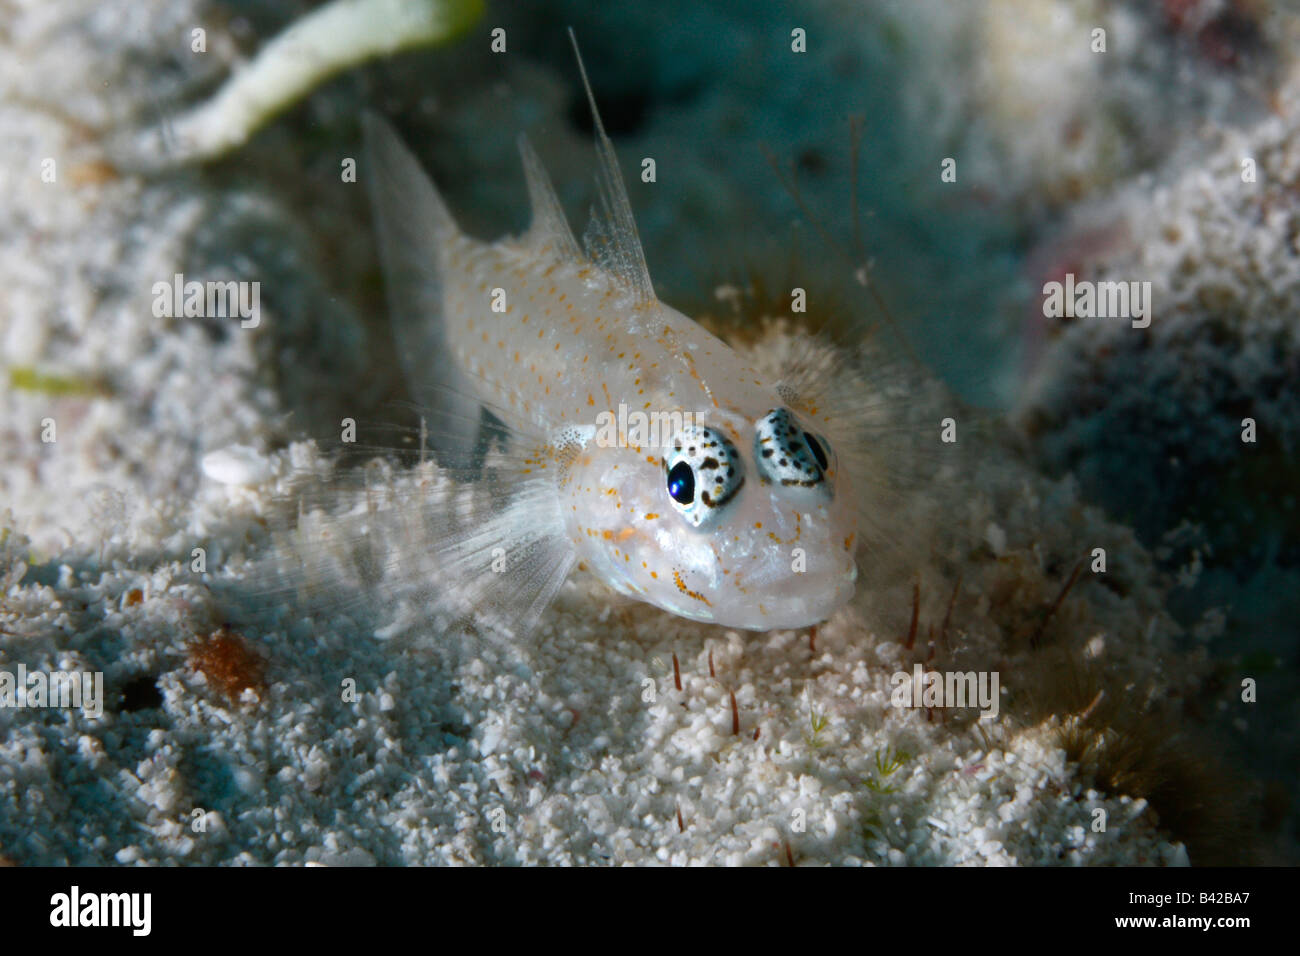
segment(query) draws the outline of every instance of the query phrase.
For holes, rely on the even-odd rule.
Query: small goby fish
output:
[[[523,235],[488,243],[464,235],[419,164],[387,124],[370,114],[364,121],[372,196],[395,336],[413,393],[426,406],[430,442],[440,462],[465,467],[482,449],[483,409],[489,409],[508,438],[513,464],[496,476],[506,503],[472,529],[437,545],[446,559],[440,582],[450,589],[462,585],[509,630],[528,630],[575,566],[583,567],[615,590],[685,618],[752,630],[807,627],[825,619],[850,599],[855,587],[855,517],[850,480],[827,436],[835,431],[832,413],[800,397],[787,382],[769,380],[720,339],[655,296],[623,182],[579,54],[578,65],[594,116],[601,200],[583,251],[574,238],[545,170],[524,137],[518,141],[532,208],[532,225]]]

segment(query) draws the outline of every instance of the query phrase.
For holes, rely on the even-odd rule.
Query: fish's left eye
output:
[[[674,435],[663,458],[665,470],[665,486],[673,507],[694,527],[701,527],[735,496],[743,483],[740,457],[731,442],[720,432],[704,426],[689,425]]]
[[[800,427],[786,408],[776,408],[757,421],[755,428],[755,457],[761,479],[788,487],[825,487],[825,475],[832,463],[829,448],[823,441]]]
[[[825,472],[829,467],[829,461],[826,449],[823,446],[823,442],[818,440],[817,437],[805,431],[803,436],[806,443],[811,451],[819,466]]]

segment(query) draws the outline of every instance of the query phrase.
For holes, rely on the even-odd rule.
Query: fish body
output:
[[[418,163],[384,122],[368,116],[365,125],[378,236],[386,271],[395,336],[415,396],[428,405],[434,447],[442,461],[464,466],[481,445],[483,408],[505,423],[513,463],[495,475],[505,488],[502,510],[438,546],[447,559],[449,588],[461,581],[510,628],[533,622],[575,565],[583,566],[611,588],[683,617],[754,630],[813,625],[849,600],[856,579],[854,511],[849,481],[826,437],[832,415],[795,395],[788,384],[767,378],[715,335],[654,296],[614,153],[596,114],[603,215],[596,217],[585,255],[569,229],[544,169],[525,140],[519,142],[533,210],[533,224],[524,235],[486,243],[463,234]]]
[[[438,255],[444,279],[447,345],[483,403],[517,412],[549,439],[534,448],[537,471],[552,469],[568,536],[581,562],[610,586],[685,617],[759,629],[815,623],[850,596],[856,571],[845,511],[828,488],[781,486],[760,475],[753,454],[756,423],[784,405],[777,386],[696,322],[661,302],[638,305],[615,278],[590,261],[563,259],[547,236],[485,244],[462,235],[450,239]],[[732,499],[718,503],[719,517],[696,528],[671,505],[666,492],[666,459],[679,450],[669,446],[687,421],[718,432],[740,453],[729,465],[743,478]]]

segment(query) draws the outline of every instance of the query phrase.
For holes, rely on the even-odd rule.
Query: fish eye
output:
[[[741,470],[741,459],[734,446],[721,432],[704,426],[690,425],[675,434],[670,441],[663,459],[665,471],[665,486],[673,507],[694,527],[702,526],[737,494],[744,480]]]
[[[695,492],[695,480],[693,470],[687,462],[680,461],[669,471],[667,485],[668,491],[673,500],[684,505],[689,505],[694,502]]]
[[[822,441],[800,427],[786,408],[778,408],[770,411],[757,422],[755,428],[755,459],[764,480],[788,487],[815,487],[823,484],[830,459],[827,448]]]
[[[829,462],[827,453],[822,444],[816,437],[810,433],[805,431],[803,436],[806,443],[810,449],[820,468],[825,472],[829,467]]]

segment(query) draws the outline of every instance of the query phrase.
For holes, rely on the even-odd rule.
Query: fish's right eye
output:
[[[665,473],[665,486],[673,507],[694,527],[702,526],[734,497],[743,483],[740,457],[732,443],[721,433],[705,426],[689,425],[674,435],[663,458]]]
[[[693,503],[695,495],[695,483],[693,470],[687,462],[682,461],[675,464],[668,474],[667,485],[669,493],[673,500],[682,505],[689,505]]]

